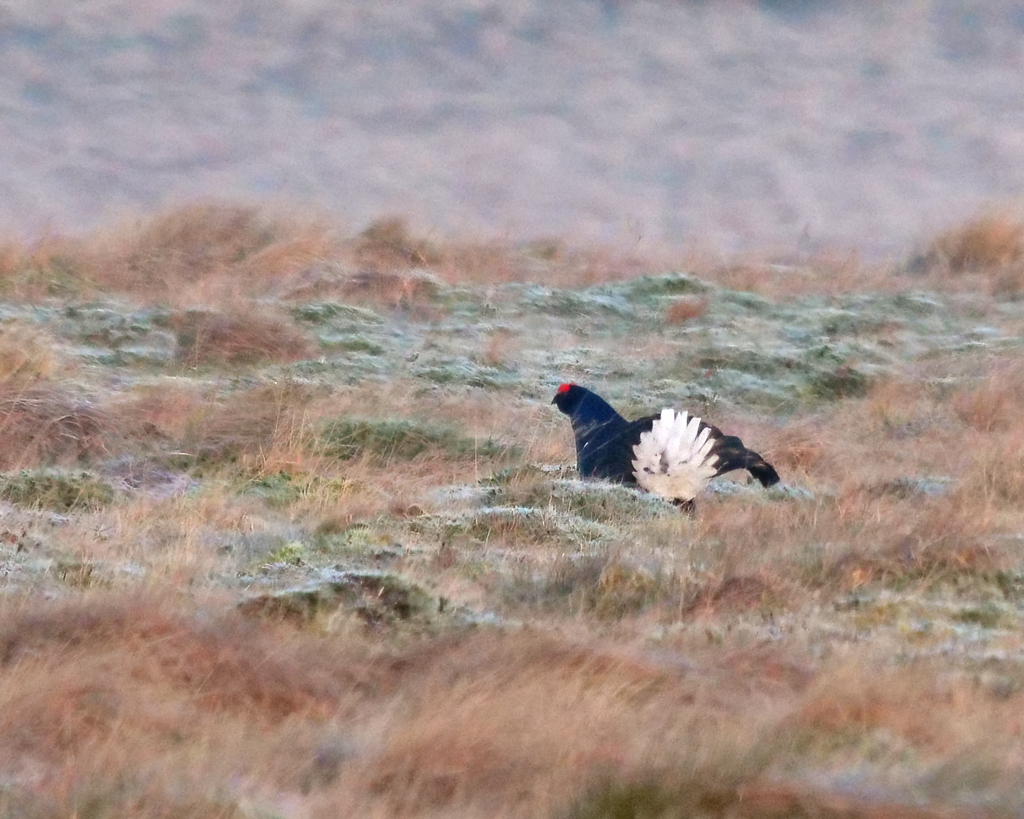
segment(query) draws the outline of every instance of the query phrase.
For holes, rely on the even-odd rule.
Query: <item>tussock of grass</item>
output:
[[[1006,430],[1017,423],[1024,405],[1024,374],[1018,362],[995,362],[990,375],[955,391],[952,397],[952,405],[958,418],[979,432],[988,433]]]
[[[156,752],[174,747],[176,732],[192,733],[202,726],[174,717],[174,702],[192,701],[201,712],[252,715],[270,724],[335,700],[348,684],[359,681],[359,669],[329,671],[331,662],[310,653],[311,644],[304,647],[275,640],[273,630],[252,628],[242,620],[223,616],[205,626],[190,621],[156,601],[134,601],[114,596],[101,602],[76,601],[7,615],[0,637],[0,651],[6,662],[7,693],[3,719],[8,750],[59,762],[66,753],[90,748],[122,727],[128,737],[142,732],[160,740]],[[159,706],[147,712],[145,691],[160,695]],[[32,731],[18,727],[30,712],[36,718]],[[61,664],[78,662],[78,673],[60,673]],[[119,668],[118,675],[104,673],[104,665]]]
[[[551,566],[538,567],[524,562],[510,578],[500,582],[500,596],[505,605],[514,613],[525,611],[581,613],[593,606],[605,568],[609,561],[605,554],[577,554],[562,554]]]
[[[105,453],[117,442],[119,430],[115,418],[104,410],[65,387],[44,381],[24,388],[9,384],[0,385],[0,433],[5,444],[0,450],[0,468],[7,469],[85,461]]]
[[[726,612],[760,611],[769,614],[777,610],[782,611],[787,607],[790,589],[778,578],[739,574],[731,574],[715,577],[704,583],[691,583],[679,598],[676,615],[685,617],[696,616],[707,618],[711,615]]]
[[[387,217],[373,222],[361,232],[355,243],[356,259],[360,265],[377,270],[406,267],[426,267],[436,264],[439,260],[439,252],[424,240],[413,238],[410,234],[405,220],[399,217]]]
[[[376,572],[338,572],[326,580],[317,582],[306,588],[253,597],[240,604],[240,611],[249,616],[268,617],[307,623],[341,614],[355,615],[370,627],[383,627],[414,623],[422,628],[429,627],[440,612],[438,603],[425,591],[414,583],[395,575]]]
[[[924,252],[913,259],[910,266],[915,270],[933,273],[948,279],[962,279],[968,287],[984,287],[998,298],[1018,299],[1024,291],[1024,220],[1010,211],[984,213],[958,226],[950,228],[936,236]]]
[[[436,534],[446,539],[484,546],[517,548],[543,546],[570,549],[586,548],[609,539],[611,531],[600,524],[575,515],[561,514],[551,509],[526,507],[486,506],[457,514],[437,514],[410,522],[410,526],[417,532]]]
[[[7,389],[18,386],[26,386],[40,380],[53,376],[57,371],[59,359],[55,349],[54,340],[47,334],[22,322],[8,322],[0,325],[0,383]]]
[[[139,285],[158,284],[162,281],[195,281],[250,257],[269,246],[276,239],[274,227],[257,208],[227,204],[205,203],[166,212],[143,224],[132,238],[130,251],[125,261],[127,267],[137,275]]]
[[[970,492],[994,507],[1017,508],[1024,502],[1024,447],[1015,441],[1010,441],[1002,451],[994,449],[982,451],[979,458],[972,463],[964,477],[965,490]]]
[[[496,589],[511,616],[561,613],[595,618],[600,621],[612,621],[653,611],[669,620],[679,608],[683,584],[678,576],[643,566],[602,550],[597,552],[563,553],[551,565],[535,565],[524,563],[511,573],[511,577],[495,583]]]
[[[830,681],[832,686],[828,691],[814,685],[793,719],[796,726],[827,734],[830,738],[845,735],[847,742],[855,742],[866,734],[883,728],[922,750],[936,750],[945,741],[950,740],[957,727],[951,713],[945,718],[937,717],[930,705],[952,695],[954,691],[966,693],[963,689],[966,681],[933,679],[933,686],[925,685],[925,678],[935,674],[935,666],[923,665],[904,673],[887,671],[868,683],[852,668],[838,669]]]
[[[817,374],[809,381],[808,388],[810,394],[816,398],[826,400],[837,400],[850,397],[862,397],[867,394],[870,382],[867,376],[853,367],[845,364],[841,364],[833,369],[827,369]]]
[[[778,468],[793,476],[803,474],[820,463],[826,453],[826,444],[822,441],[820,432],[803,425],[799,428],[791,427],[778,432],[770,449],[765,449],[763,454]]]
[[[319,292],[325,294],[336,290],[347,300],[384,305],[389,307],[416,308],[432,304],[439,292],[439,282],[431,276],[421,273],[393,272],[374,269],[362,269],[343,277],[332,286],[322,288]]]
[[[603,568],[596,586],[584,598],[584,610],[602,619],[614,619],[637,613],[659,605],[672,605],[679,595],[679,581],[677,577],[634,565],[621,560],[611,560]]]
[[[252,310],[238,311],[233,314],[198,310],[189,310],[171,315],[170,324],[176,335],[178,360],[189,366],[213,364],[239,365],[269,362],[293,361],[310,357],[315,351],[314,345],[291,321],[275,315]]]
[[[691,553],[711,575],[710,587],[700,593],[700,600],[716,602],[716,596],[732,599],[732,591],[742,592],[737,599],[790,606],[795,604],[793,581],[797,579],[806,591],[828,587],[840,591],[876,583],[900,589],[908,584],[928,585],[949,583],[966,574],[986,576],[1006,566],[1007,557],[990,536],[995,527],[993,518],[977,518],[962,496],[881,496],[869,488],[856,488],[838,497],[785,503],[706,505]],[[785,543],[785,559],[779,551],[757,545]]]
[[[300,225],[276,215],[268,215],[258,208],[227,203],[207,202],[177,208],[159,215],[134,229],[124,228],[108,247],[104,269],[94,276],[95,283],[111,290],[177,302],[191,292],[204,292],[208,295],[229,296],[233,293],[255,294],[264,291],[283,276],[295,275],[329,252],[334,243],[327,230],[314,222]]]
[[[515,485],[495,488],[488,494],[493,506],[522,507],[544,510],[597,522],[632,521],[662,517],[678,516],[678,509],[662,499],[625,486],[558,479],[546,478],[528,483],[521,480]]]
[[[282,470],[301,469],[316,439],[307,415],[318,392],[310,386],[284,381],[276,384],[239,391],[215,403],[202,394],[188,391],[153,393],[139,401],[138,410],[150,419],[176,443],[171,461],[193,468],[216,470],[220,467],[233,466],[244,473],[261,475],[274,474]]]
[[[53,297],[65,297],[77,295],[81,292],[88,269],[94,262],[94,254],[86,240],[46,234],[31,244],[10,242],[6,244],[3,254],[3,266],[0,270],[0,288],[7,297],[35,301]]]
[[[285,279],[297,276],[317,260],[336,252],[336,241],[324,227],[312,221],[303,224],[268,213],[259,208],[228,203],[202,202],[171,209],[140,224],[127,224],[98,235],[83,237],[45,236],[32,246],[7,246],[0,272],[0,284],[12,297],[33,301],[52,296],[90,297],[99,292],[128,294],[135,298],[167,303],[230,302],[243,294],[249,297],[266,293]]]
[[[1007,213],[993,213],[983,215],[942,233],[934,239],[926,255],[947,267],[951,273],[960,273],[988,268],[1004,268],[1024,260],[1024,222]]]
[[[353,489],[353,481],[342,477],[328,478],[314,473],[290,472],[281,470],[272,474],[261,469],[258,474],[246,480],[244,486],[244,493],[260,498],[271,507],[284,508],[308,498],[319,496],[342,496]]]
[[[666,320],[669,325],[676,325],[685,323],[702,316],[707,312],[708,300],[699,298],[690,297],[678,299],[666,310]]]
[[[565,646],[543,639],[496,639],[482,635],[444,651],[445,663],[450,669],[440,701],[435,700],[414,731],[397,731],[375,763],[371,788],[394,810],[422,811],[475,806],[486,811],[501,804],[527,806],[530,799],[524,792],[518,797],[507,787],[515,779],[533,781],[543,790],[532,797],[564,804],[567,789],[581,787],[581,772],[615,762],[622,750],[622,706],[654,729],[657,717],[634,707],[666,680],[656,669],[637,662]],[[496,676],[487,675],[500,691],[497,697],[468,696],[471,677],[465,672],[472,668],[494,668]],[[545,729],[543,741],[524,745],[518,738],[537,735],[535,730],[545,723],[562,731],[567,744]],[[431,670],[423,683],[431,688],[441,680]]]

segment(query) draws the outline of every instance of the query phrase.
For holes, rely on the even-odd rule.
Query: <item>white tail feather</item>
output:
[[[650,431],[641,434],[640,443],[634,446],[635,459],[632,463],[638,484],[646,490],[670,499],[684,501],[692,500],[714,475],[718,456],[707,456],[715,442],[710,438],[710,427],[700,431],[700,419],[666,408],[659,419],[654,422]]]

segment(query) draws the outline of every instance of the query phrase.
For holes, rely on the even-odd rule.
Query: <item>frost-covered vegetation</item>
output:
[[[1007,217],[987,217],[946,233],[901,265],[869,267],[841,257],[791,264],[644,259],[544,244],[426,241],[389,219],[356,236],[223,203],[182,208],[135,227],[0,246],[0,564],[2,568],[0,802],[6,816],[524,816],[577,817],[975,815],[1019,812],[1024,702],[1024,229]],[[777,466],[784,484],[771,490],[722,479],[689,517],[649,494],[575,479],[571,429],[549,401],[563,380],[592,386],[630,417],[672,405],[699,413],[741,436]]]

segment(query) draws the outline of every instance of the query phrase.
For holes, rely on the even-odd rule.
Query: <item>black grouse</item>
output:
[[[552,401],[571,421],[574,431],[579,474],[584,478],[600,478],[640,487],[667,498],[684,509],[692,509],[694,499],[710,479],[735,469],[745,469],[766,488],[780,481],[777,471],[757,453],[746,448],[738,437],[726,435],[718,428],[692,416],[671,409],[628,422],[598,395],[576,384],[561,384]]]

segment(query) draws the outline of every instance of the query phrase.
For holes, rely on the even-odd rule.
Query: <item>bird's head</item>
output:
[[[561,412],[567,415],[572,415],[579,406],[581,402],[588,393],[586,389],[578,385],[571,383],[564,383],[559,386],[551,403],[555,404]]]

